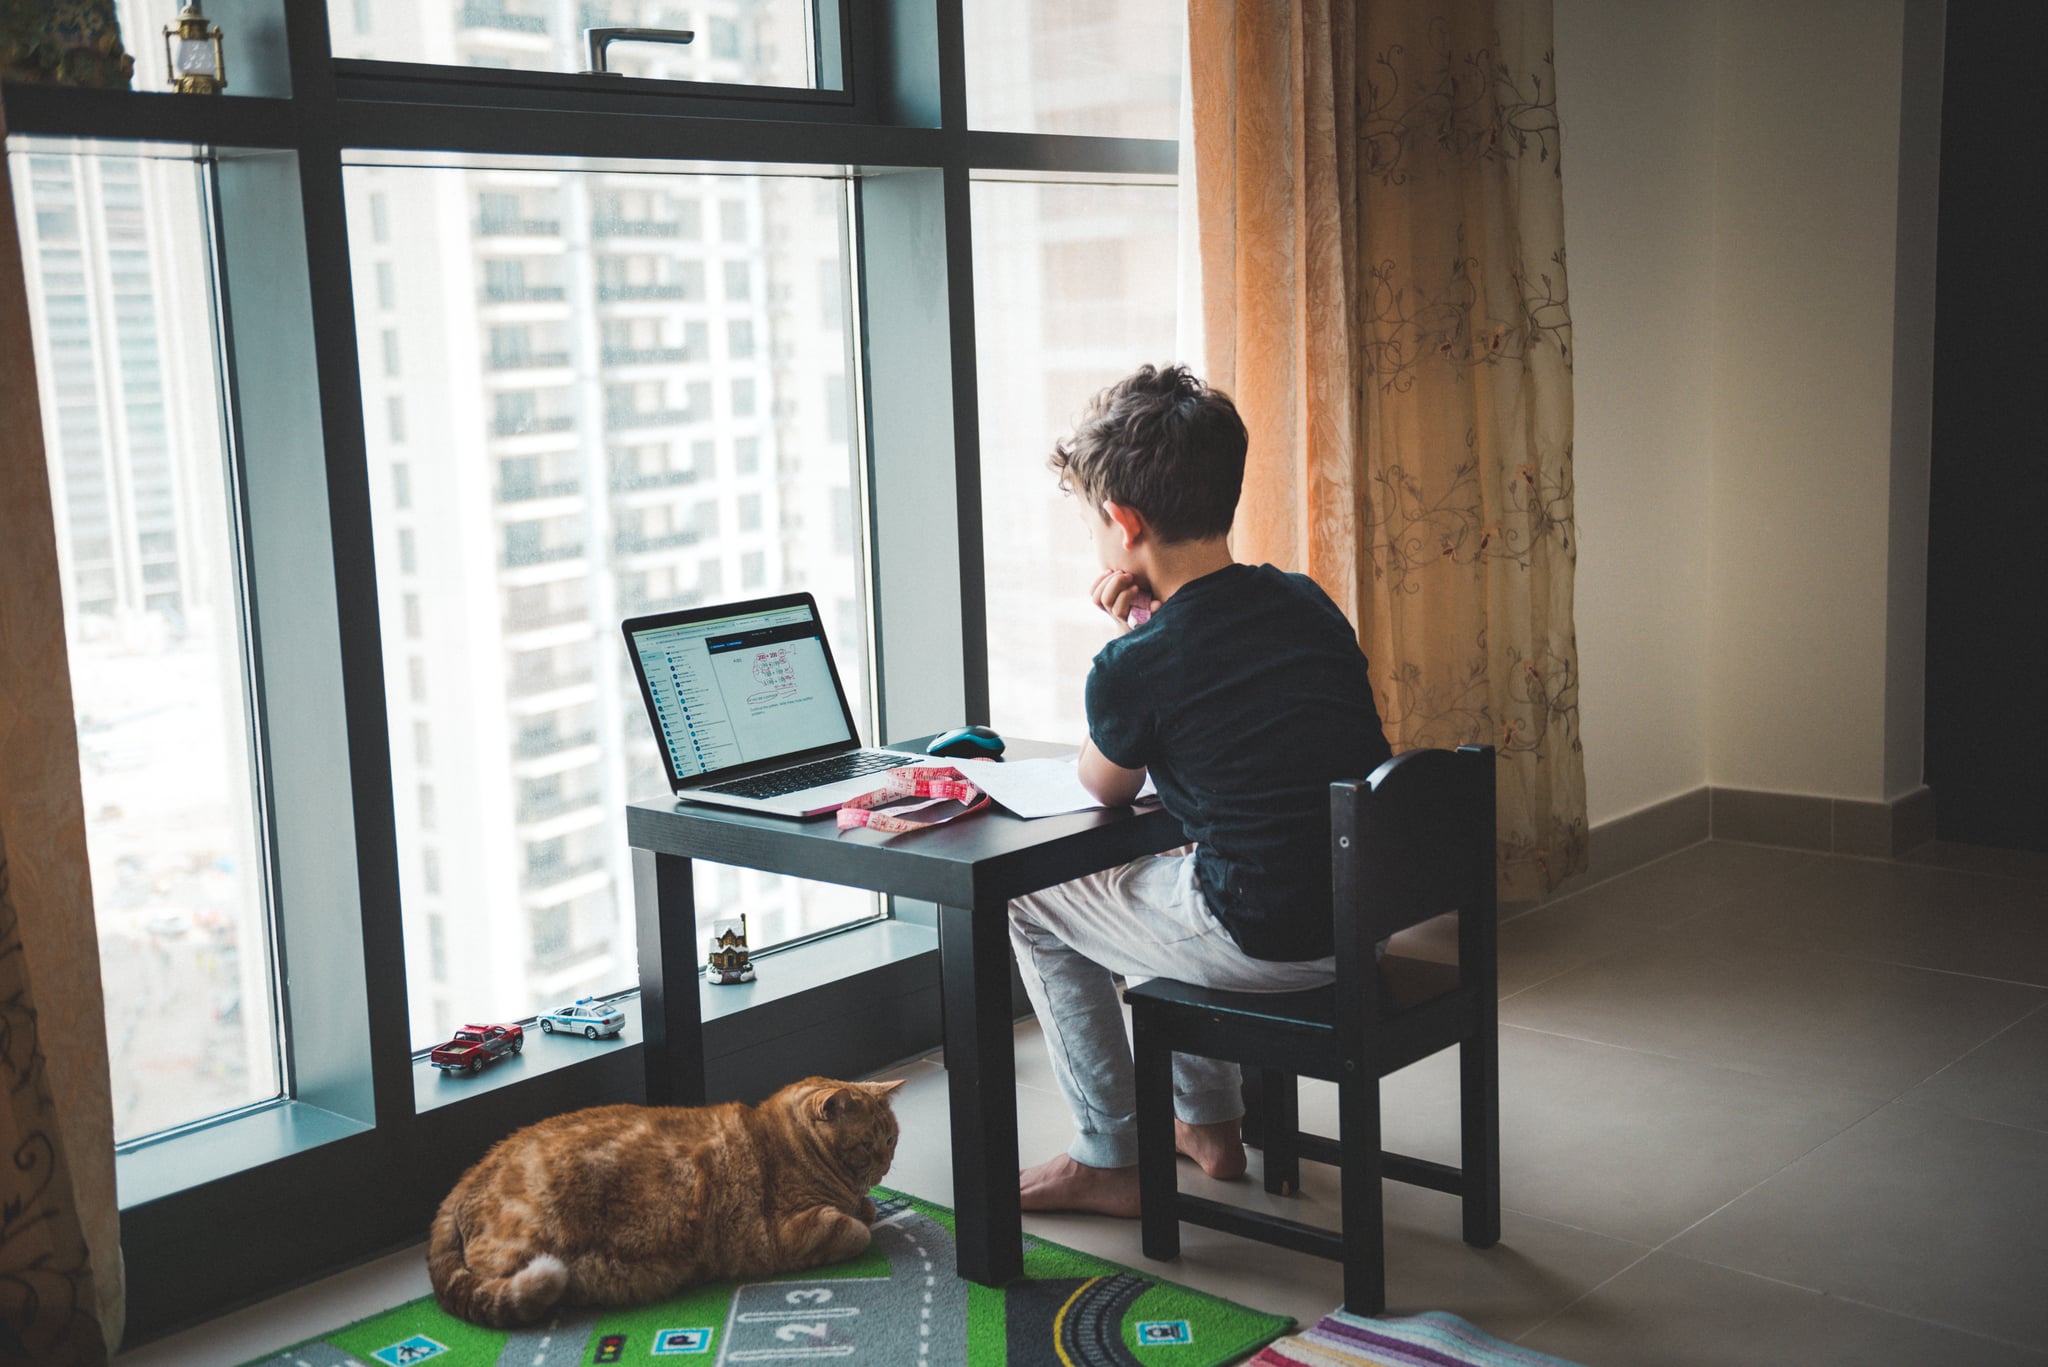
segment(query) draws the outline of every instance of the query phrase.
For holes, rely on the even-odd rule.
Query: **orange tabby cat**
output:
[[[558,1306],[635,1304],[661,1300],[695,1284],[797,1270],[844,1260],[867,1249],[875,1208],[867,1193],[892,1162],[899,1131],[887,1098],[902,1082],[849,1083],[814,1077],[787,1086],[760,1104],[661,1108],[621,1105],[580,1110],[527,1126],[497,1144],[462,1177],[438,1210],[428,1247],[428,1270],[438,1301],[449,1313],[483,1326],[512,1327],[534,1322]]]

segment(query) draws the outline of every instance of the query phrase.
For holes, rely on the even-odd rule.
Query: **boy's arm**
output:
[[[1081,785],[1097,800],[1107,806],[1126,806],[1133,802],[1145,781],[1147,772],[1145,768],[1128,769],[1111,762],[1098,751],[1091,738],[1085,741],[1079,756],[1078,768]]]

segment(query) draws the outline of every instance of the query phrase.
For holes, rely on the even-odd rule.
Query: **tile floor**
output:
[[[1501,934],[1504,1231],[1499,1247],[1481,1252],[1461,1245],[1454,1199],[1393,1183],[1387,1189],[1389,1299],[1394,1313],[1446,1308],[1527,1346],[1592,1366],[2048,1365],[2048,857],[1934,845],[1896,863],[1710,841],[1505,921]],[[427,1289],[418,1250],[394,1255],[121,1357],[120,1367],[232,1363]],[[1310,1321],[1341,1299],[1336,1265],[1187,1226],[1182,1259],[1159,1269],[1178,1280]],[[1454,1065],[1445,1055],[1390,1078],[1384,1087],[1388,1147],[1452,1163],[1457,1157]],[[933,1058],[909,1062],[899,1107],[905,1135],[890,1184],[950,1202],[945,1077]],[[1017,1030],[1022,1148],[1027,1161],[1064,1148],[1070,1132],[1034,1027]],[[1254,1182],[1211,1184],[1183,1164],[1182,1185],[1334,1224],[1336,1185],[1327,1169],[1305,1163],[1303,1196],[1271,1199]],[[1136,1223],[1062,1215],[1027,1219],[1032,1232],[1143,1268]],[[1303,1122],[1334,1125],[1332,1088],[1304,1083]],[[1434,954],[1443,939],[1422,928],[1406,950]]]

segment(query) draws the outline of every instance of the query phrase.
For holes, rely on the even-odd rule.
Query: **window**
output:
[[[1020,734],[1079,743],[1086,731],[1081,686],[1091,660],[1113,629],[1086,594],[1100,568],[1080,506],[1060,492],[1045,462],[1053,440],[1069,431],[1092,394],[1144,362],[1167,363],[1174,357],[1176,190],[1170,186],[978,182],[973,186],[978,364],[982,375],[981,461],[988,619],[1005,627],[990,635],[991,713]]]
[[[624,612],[648,612],[694,600],[706,567],[725,556],[713,461],[674,479],[667,451],[687,428],[710,431],[692,447],[741,438],[787,448],[777,481],[748,489],[755,529],[822,491],[850,489],[855,469],[845,415],[813,410],[772,434],[756,423],[760,398],[804,385],[815,358],[844,355],[844,328],[759,314],[747,288],[755,262],[721,261],[721,297],[657,282],[700,280],[712,263],[703,244],[676,237],[600,234],[629,205],[716,196],[738,222],[772,222],[779,246],[757,263],[772,272],[786,256],[847,262],[846,186],[820,197],[801,179],[361,166],[345,173],[352,204],[387,196],[444,261],[468,258],[488,281],[551,279],[566,237],[587,231],[597,265],[589,292],[503,299],[465,287],[460,266],[428,281],[382,342],[365,384],[387,355],[404,358],[393,398],[416,397],[413,439],[436,458],[407,464],[408,509],[393,499],[372,509],[381,522],[414,515],[435,527],[435,567],[404,582],[382,570],[388,656],[427,659],[426,671],[455,681],[424,718],[443,740],[438,777],[471,792],[515,792],[510,808],[486,808],[439,855],[447,876],[476,894],[439,912],[450,935],[474,949],[450,965],[446,980],[466,1017],[517,1018],[560,998],[622,990],[635,981],[634,934],[623,819],[615,795],[659,767],[623,647],[586,614],[536,604],[595,602],[606,580]],[[745,907],[756,948],[877,913],[867,893],[769,879]],[[577,388],[507,387],[502,360],[522,355],[543,329],[565,364],[599,379],[592,407]],[[661,339],[739,325],[769,329],[778,347],[716,358],[706,347],[644,363]],[[403,847],[436,824],[428,786],[421,785],[417,823],[399,823],[408,960],[424,971],[426,919]],[[828,621],[856,711],[866,714],[865,621]],[[774,589],[822,586],[858,575],[854,554],[816,555],[774,581]],[[571,840],[591,851],[565,880],[512,853],[537,841]],[[415,1046],[430,1044],[462,1021],[435,1016],[431,992],[411,992]],[[504,604],[491,619],[477,620],[450,606],[450,633],[422,631],[435,602],[470,603],[483,596]],[[603,695],[631,698],[615,725],[595,732],[581,720]],[[752,549],[738,561],[743,588],[770,588],[768,555]],[[547,942],[492,931],[517,906]],[[412,747],[393,747],[394,779],[417,781],[420,765]],[[821,547],[858,546],[856,530],[818,527]],[[594,501],[604,504],[608,538],[592,542],[586,530]],[[370,464],[397,466],[392,440],[371,444]],[[698,907],[704,923],[738,909],[709,896]],[[544,201],[563,217],[535,228],[527,206]],[[489,227],[517,222],[522,242],[496,241]],[[541,915],[540,899],[577,913]],[[722,387],[730,400],[722,414],[711,398]]]
[[[249,647],[225,440],[214,416],[216,318],[184,279],[204,275],[206,236],[201,176],[193,164],[126,156],[20,154],[10,157],[34,310],[35,342],[64,593],[88,847],[107,1009],[115,1139],[125,1142],[280,1094],[281,1075],[248,665]]]
[[[721,241],[728,243],[741,243],[747,239],[747,215],[745,202],[737,200],[726,200],[721,202],[719,208]]]
[[[1007,131],[1171,139],[1176,135],[1184,43],[1184,5],[1175,0],[1093,0],[1085,5],[1066,0],[964,0],[969,125],[977,128]]]
[[[711,0],[710,6],[680,9],[669,0],[585,0],[575,7],[538,0],[328,0],[337,57],[412,62],[428,61],[472,68],[549,72],[582,72],[589,59],[580,30],[591,27],[621,27],[695,33],[691,41],[616,40],[606,49],[606,69],[627,76],[648,79],[810,88],[822,84],[812,62],[814,16],[807,0]],[[828,6],[824,16],[836,25],[836,6]],[[348,6],[351,22],[343,22],[343,4]]]

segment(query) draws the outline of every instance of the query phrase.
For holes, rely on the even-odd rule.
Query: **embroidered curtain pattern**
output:
[[[1485,742],[1497,747],[1502,897],[1537,898],[1586,865],[1586,824],[1573,623],[1572,360],[1549,0],[1190,0],[1189,29],[1207,378],[1236,398],[1251,433],[1251,458],[1232,542],[1237,557],[1309,572],[1356,622],[1394,750]]]
[[[104,1012],[52,511],[14,202],[0,159],[0,415],[0,1360],[52,1365],[102,1363],[120,1338],[125,1308],[115,1185],[112,1111]],[[0,109],[0,145],[7,129]]]

